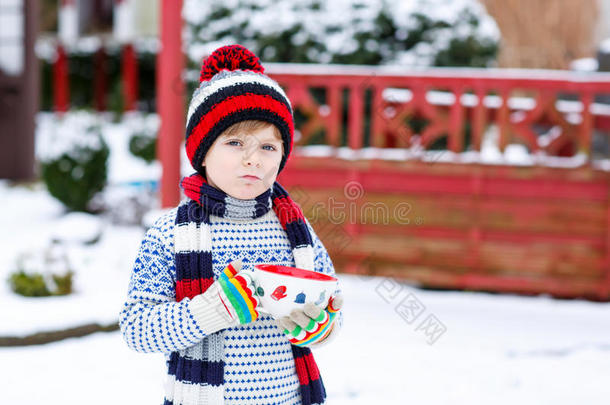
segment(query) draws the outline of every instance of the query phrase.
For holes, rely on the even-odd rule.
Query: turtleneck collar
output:
[[[267,213],[272,208],[272,203],[270,189],[254,199],[243,200],[241,199],[237,199],[228,195],[227,194],[224,200],[224,217],[234,220],[247,220],[259,217]]]

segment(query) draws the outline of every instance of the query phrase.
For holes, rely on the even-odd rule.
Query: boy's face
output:
[[[205,168],[208,184],[223,191],[232,197],[239,199],[252,199],[269,189],[276,179],[283,152],[283,145],[276,133],[275,127],[271,125],[249,133],[240,133],[229,136],[225,133],[217,138],[207,153],[202,164]],[[254,177],[244,177],[249,175]]]

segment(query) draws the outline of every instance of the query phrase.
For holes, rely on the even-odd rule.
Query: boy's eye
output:
[[[242,146],[243,144],[244,143],[240,140],[231,140],[226,142],[227,145],[236,146]],[[264,145],[263,144],[262,148],[268,151],[274,151],[278,149],[273,145],[269,144],[268,144]]]

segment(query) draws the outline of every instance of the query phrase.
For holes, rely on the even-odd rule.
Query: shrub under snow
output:
[[[234,43],[239,43],[252,49],[266,62],[301,62],[363,64],[401,64],[411,66],[488,66],[495,61],[499,32],[495,23],[477,0],[414,0],[395,2],[380,0],[292,0],[277,2],[269,0],[228,0],[203,5],[198,0],[185,0],[183,15],[187,23],[186,42],[190,59],[197,65],[201,63],[201,58],[219,46]]]
[[[63,203],[69,210],[86,211],[89,202],[95,194],[103,189],[106,183],[107,175],[107,165],[109,150],[100,133],[100,127],[91,121],[91,115],[85,112],[74,112],[57,119],[52,130],[47,133],[44,139],[37,140],[37,153],[40,163],[41,175],[51,195]]]

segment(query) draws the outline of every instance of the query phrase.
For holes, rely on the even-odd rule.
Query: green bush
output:
[[[53,274],[52,277],[56,287],[55,292],[54,290],[53,295],[69,295],[72,291],[72,284],[73,272],[69,271],[69,272],[63,275],[59,275]]]
[[[9,281],[12,291],[20,295],[31,297],[42,296],[50,296],[51,294],[46,284],[42,275],[38,273],[34,274],[28,274],[23,271],[19,271],[10,275]]]
[[[107,178],[107,163],[109,155],[109,149],[101,136],[99,126],[82,122],[82,117],[67,118],[56,130],[55,138],[60,144],[55,151],[42,159],[40,165],[42,178],[45,183],[50,194],[64,204],[69,210],[80,211],[87,211],[88,204],[94,195],[104,188]],[[73,134],[62,134],[65,130]],[[52,138],[49,142],[53,142]]]
[[[157,137],[153,136],[143,133],[135,133],[131,138],[129,142],[129,149],[131,153],[135,156],[140,158],[149,163],[153,162],[156,158],[156,147]]]
[[[8,282],[12,291],[22,296],[35,297],[39,297],[59,295],[66,295],[72,293],[72,282],[73,274],[66,252],[60,244],[52,242],[52,244],[43,249],[38,249],[20,254],[17,258],[15,271],[9,275]]]
[[[73,272],[69,271],[63,275],[51,274],[52,283],[46,281],[42,274],[38,273],[26,273],[23,269],[11,274],[9,278],[9,283],[12,291],[20,295],[30,297],[38,297],[60,295],[66,295],[72,293],[72,282]]]
[[[404,2],[350,0],[333,2],[287,0],[279,4],[274,2],[262,3],[257,0],[237,0],[228,4],[224,2],[213,3],[203,9],[196,0],[186,0],[184,14],[187,24],[187,40],[192,69],[199,69],[202,56],[218,46],[233,43],[239,43],[251,49],[266,62],[365,64],[370,65],[397,64],[405,66],[453,66],[486,67],[495,62],[499,39],[499,31],[495,23],[477,0],[456,1],[450,0],[415,0]]]

